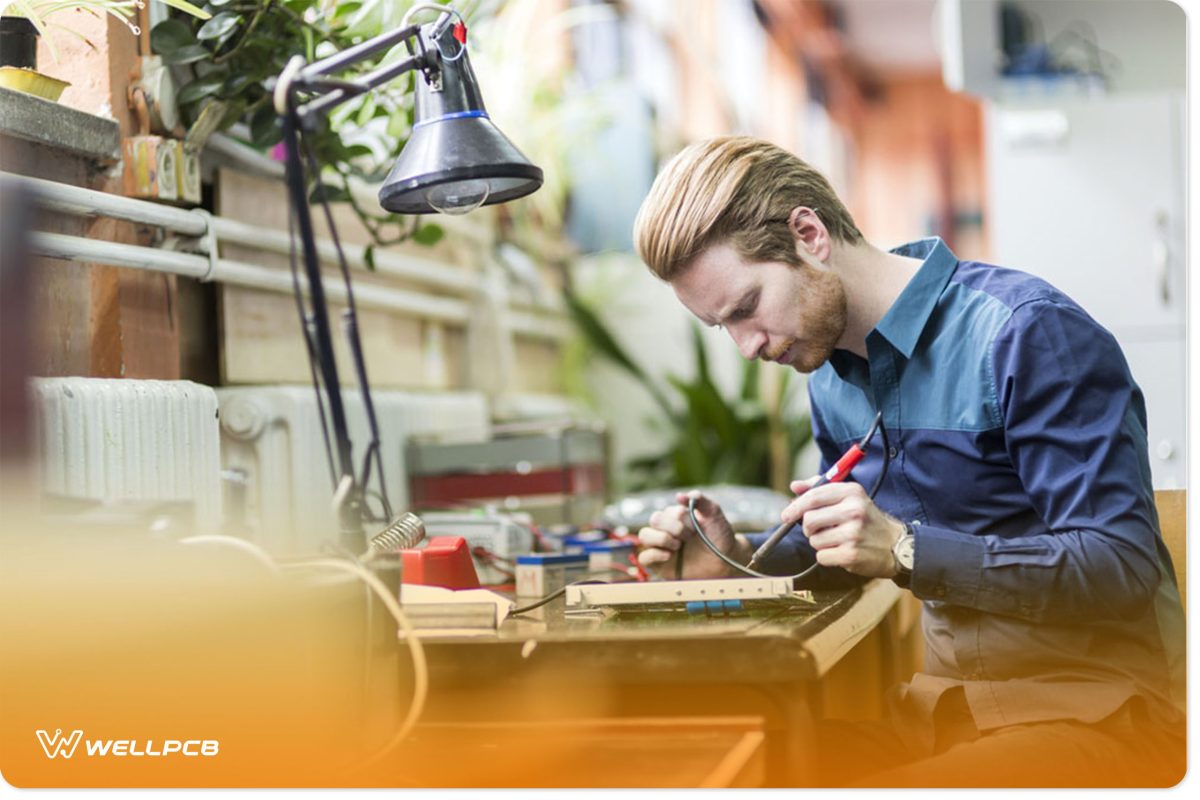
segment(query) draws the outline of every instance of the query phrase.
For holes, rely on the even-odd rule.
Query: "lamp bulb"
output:
[[[490,191],[489,183],[484,180],[466,180],[437,185],[426,191],[426,199],[429,205],[438,212],[450,215],[463,215],[481,206],[488,198]]]

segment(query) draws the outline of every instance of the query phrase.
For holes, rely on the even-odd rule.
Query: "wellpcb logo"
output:
[[[36,734],[48,758],[52,759],[61,756],[68,759],[73,755],[77,746],[83,735],[83,730],[75,729],[69,737],[63,737],[62,730],[57,728],[52,738],[45,730],[38,729]]]
[[[47,757],[51,759],[60,757],[68,759],[73,756],[81,740],[84,744],[87,757],[164,757],[174,755],[189,757],[213,757],[219,754],[219,740],[188,740],[166,739],[159,743],[152,739],[143,740],[127,739],[83,739],[83,731],[77,728],[68,736],[63,735],[62,729],[56,729],[53,735],[39,728],[35,733]]]

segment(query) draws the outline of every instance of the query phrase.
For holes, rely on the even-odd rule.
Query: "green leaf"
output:
[[[375,245],[371,244],[364,247],[363,256],[364,262],[368,270],[374,272],[376,271],[375,254]]]
[[[256,82],[253,77],[242,74],[240,75],[236,74],[229,77],[225,82],[221,90],[221,95],[228,98],[237,96],[243,92],[247,86]]]
[[[159,0],[164,4],[182,11],[200,19],[207,20],[212,16],[208,12],[200,8],[185,0]],[[216,5],[216,3],[211,4]]]
[[[427,246],[432,246],[441,240],[444,235],[444,231],[441,226],[433,223],[424,223],[415,230],[412,235],[412,240],[420,244]]]
[[[596,315],[588,308],[570,291],[565,291],[564,297],[569,315],[585,339],[598,353],[626,371],[639,382],[655,400],[665,414],[672,418],[675,412],[666,398],[645,372],[626,353]]]
[[[196,41],[191,29],[185,22],[176,18],[169,18],[154,26],[151,30],[151,45],[154,52],[161,55],[165,55],[184,47],[195,44]]]
[[[181,65],[193,63],[212,57],[212,51],[200,44],[189,44],[174,50],[161,52],[163,63],[170,65]]]
[[[362,2],[339,2],[331,16],[334,20],[350,15],[356,11],[362,6]]]
[[[707,355],[700,327],[694,321],[690,321],[689,326],[692,337],[694,354],[696,360],[697,374],[698,380],[703,381],[709,381],[709,371]]]
[[[241,15],[228,12],[222,12],[209,20],[196,32],[196,38],[202,41],[207,40],[220,39],[226,36],[236,29],[241,24],[243,20]]]
[[[283,136],[281,124],[274,108],[269,99],[253,113],[249,122],[252,145],[259,149],[267,149],[281,141]]]
[[[225,83],[224,75],[215,77],[209,77],[193,82],[182,88],[177,96],[177,101],[182,105],[189,104],[206,97],[215,95]]]
[[[760,394],[759,389],[760,361],[757,359],[743,361],[743,367],[741,387],[739,395],[744,401],[754,401],[758,400]]]
[[[393,113],[389,118],[386,127],[386,132],[388,136],[399,139],[405,137],[412,130],[412,110],[408,109],[405,113]]]
[[[246,111],[247,103],[244,98],[239,97],[227,102],[228,106],[223,115],[220,123],[218,127],[219,130],[225,130],[240,120]]]
[[[635,363],[618,343],[597,316],[570,291],[564,293],[568,312],[586,340],[604,356],[643,383],[647,383],[649,379],[640,366]]]
[[[367,95],[363,100],[355,119],[358,126],[365,126],[373,117],[377,106],[377,102],[373,93]]]
[[[374,151],[369,146],[360,143],[348,146],[343,151],[343,160],[348,161],[354,159],[373,155]]]
[[[342,202],[349,200],[349,194],[344,188],[331,186],[318,182],[313,188],[309,196],[309,203],[316,203],[324,201],[329,203]]]

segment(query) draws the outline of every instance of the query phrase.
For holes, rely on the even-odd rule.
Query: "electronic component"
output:
[[[554,593],[573,581],[584,579],[588,570],[589,556],[583,553],[571,554],[548,553],[550,554],[532,554],[519,556],[516,561],[516,594],[520,597],[540,597]]]
[[[588,568],[590,572],[606,571],[615,568],[625,568],[630,566],[632,557],[635,551],[634,541],[627,539],[622,540],[610,539],[590,543],[583,546],[583,551],[588,557]]]
[[[607,584],[581,584],[568,586],[566,592],[566,609],[633,606],[660,604],[684,606],[693,602],[706,603],[710,601],[739,601],[743,604],[752,601],[788,599],[794,596],[792,581],[786,578],[732,578],[728,579],[638,582]]]
[[[518,516],[496,513],[426,512],[421,515],[428,536],[445,535],[455,535],[464,537],[472,553],[480,582],[485,585],[507,584],[513,582],[513,575],[498,568],[491,560],[475,555],[476,549],[481,548],[492,556],[497,557],[505,567],[519,555],[533,550],[534,538],[529,526],[520,523]]]
[[[438,536],[427,539],[427,545],[419,549],[400,550],[403,566],[402,583],[439,586],[455,589],[468,589],[480,586],[465,540],[459,536]]]

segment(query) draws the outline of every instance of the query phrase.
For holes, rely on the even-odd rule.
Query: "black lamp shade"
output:
[[[522,197],[538,189],[543,181],[543,170],[531,163],[489,119],[464,45],[456,38],[448,17],[424,27],[420,33],[430,50],[440,54],[441,89],[436,91],[423,76],[416,78],[415,120],[412,134],[380,190],[379,201],[386,211],[403,214],[454,213]]]

